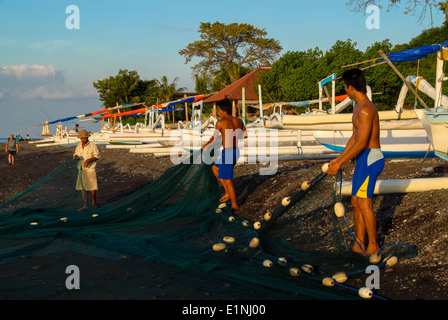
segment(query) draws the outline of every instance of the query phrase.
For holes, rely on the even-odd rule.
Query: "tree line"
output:
[[[194,42],[178,52],[186,58],[185,63],[189,63],[195,57],[203,59],[192,68],[196,94],[201,94],[219,91],[234,82],[260,65],[272,65],[271,69],[261,74],[257,84],[262,84],[263,102],[287,102],[311,100],[318,97],[318,82],[332,74],[340,75],[346,70],[345,66],[355,63],[380,58],[379,51],[390,53],[446,41],[448,33],[448,21],[444,25],[426,30],[406,44],[393,45],[388,39],[371,44],[363,51],[357,48],[357,43],[349,39],[344,41],[338,40],[325,52],[317,47],[304,51],[289,51],[277,58],[282,48],[277,40],[268,38],[266,30],[245,24],[200,23],[200,40]],[[118,74],[93,83],[105,108],[123,104],[144,102],[147,106],[174,100],[175,96],[187,90],[178,86],[176,77],[170,82],[165,75],[159,79],[142,80],[137,71],[119,70]],[[365,70],[368,83],[375,95],[374,102],[379,110],[389,110],[394,108],[402,85],[400,78],[387,64],[376,66],[368,64],[356,66]],[[436,62],[435,53],[420,61],[400,62],[395,65],[405,77],[409,75],[420,75],[431,83],[434,83]],[[337,80],[336,87],[336,95],[345,94],[343,83]],[[413,108],[415,101],[409,94],[406,103]],[[176,120],[185,118],[185,112],[177,112]],[[211,110],[210,106],[205,106],[206,112]],[[427,97],[425,101],[431,105]],[[445,91],[448,84],[444,84]],[[304,112],[299,109],[295,112]]]
[[[406,44],[393,45],[389,40],[374,43],[362,51],[357,48],[357,43],[349,39],[345,41],[338,40],[330,49],[324,52],[318,48],[301,51],[290,51],[279,58],[269,71],[261,75],[260,83],[263,88],[263,101],[270,102],[279,102],[306,101],[318,98],[318,82],[330,75],[336,73],[339,77],[347,68],[342,67],[359,62],[371,61],[365,64],[356,66],[357,68],[364,69],[368,84],[375,95],[374,102],[379,110],[392,110],[395,106],[403,83],[397,74],[386,64],[377,66],[370,60],[380,58],[379,49],[387,54],[445,41],[448,39],[448,25],[446,21],[441,27],[437,27],[426,30]],[[420,75],[434,85],[435,80],[436,54],[434,53],[421,60],[404,62],[396,62],[395,65],[404,76],[413,75]],[[342,81],[336,81],[336,96],[345,94],[344,86]],[[406,102],[409,106],[414,103],[414,98],[408,94]],[[431,105],[429,98],[423,99]],[[446,82],[443,89],[447,89]]]

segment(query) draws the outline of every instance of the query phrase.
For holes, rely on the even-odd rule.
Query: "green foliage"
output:
[[[238,80],[239,70],[235,66],[239,67],[244,66],[252,68],[258,65],[269,65],[273,63],[275,58],[282,48],[277,40],[270,38],[266,38],[267,32],[263,29],[259,29],[249,24],[244,24],[232,23],[227,25],[219,22],[211,23],[200,23],[199,31],[201,40],[191,43],[185,48],[179,51],[179,54],[185,57],[187,64],[195,57],[203,59],[193,67],[194,73],[200,74],[204,72],[216,72],[220,70],[226,70],[231,82]]]
[[[203,72],[203,73],[194,75],[195,85],[195,92],[204,94],[212,92],[212,88],[211,90],[213,80],[211,76],[207,72]]]
[[[340,72],[342,66],[358,61],[362,58],[363,54],[356,48],[356,44],[349,39],[345,42],[341,41],[337,41],[326,53],[322,52],[319,48],[311,49],[305,52],[288,52],[277,61],[272,67],[270,71],[262,76],[260,82],[264,88],[265,92],[265,96],[270,102],[279,101],[302,101],[311,99],[315,99],[318,92],[318,82],[331,74]],[[343,90],[343,85],[338,82],[337,91]]]
[[[239,79],[252,71],[252,68],[239,65],[233,62],[228,64],[221,64],[219,69],[211,73],[213,78],[211,87],[213,92],[216,92],[221,90],[228,86]]]
[[[389,110],[395,107],[399,89],[401,89],[402,81],[394,71],[387,65],[382,65],[366,69],[364,72],[366,76],[368,84],[375,95],[374,95],[373,99],[378,110]],[[389,40],[383,40],[385,41],[375,43],[368,47],[360,61],[365,61],[378,58],[380,57],[379,50],[381,50],[387,54],[390,53],[393,47]]]
[[[436,58],[436,54],[434,53],[419,61],[398,62],[394,64],[404,76],[413,75],[421,76],[434,86],[435,82]],[[448,40],[448,23],[446,22],[441,26],[432,28],[425,30],[418,36],[414,38],[407,44],[396,45],[390,52],[395,52],[433,44],[442,42]],[[398,92],[402,85],[402,81],[394,73],[395,81],[395,91]],[[407,99],[405,103],[411,106],[415,105],[415,98],[412,94],[408,94]],[[423,94],[421,97],[430,107],[434,104],[433,100]],[[447,92],[448,88],[448,83],[445,82],[443,88],[443,92]],[[387,65],[381,68],[386,68],[390,69]],[[395,98],[393,106],[396,104],[396,96]],[[393,85],[392,81],[387,84]],[[445,71],[446,69],[446,63],[445,65]]]
[[[170,101],[174,94],[182,92],[186,89],[184,88],[177,88],[177,77],[170,84],[166,76],[163,76],[160,80],[156,79],[150,80],[141,80],[140,77],[136,71],[120,70],[118,74],[93,83],[93,85],[98,91],[100,100],[104,103],[104,106],[109,108],[118,105],[143,102],[148,105]]]
[[[373,100],[379,110],[390,110],[394,108],[403,83],[397,74],[387,64],[370,67],[374,65],[374,59],[380,58],[379,49],[387,54],[426,45],[447,41],[448,25],[446,21],[443,26],[423,31],[421,35],[413,39],[407,44],[393,46],[389,40],[373,43],[363,52],[356,48],[356,44],[349,39],[345,42],[339,40],[325,53],[318,48],[306,51],[296,52],[289,51],[278,59],[269,72],[262,75],[260,81],[264,89],[263,98],[265,102],[283,102],[304,101],[318,98],[318,82],[330,75],[336,73],[339,77],[347,68],[341,67],[364,61],[370,62],[352,67],[365,69],[368,84],[374,94]],[[433,54],[420,61],[399,62],[394,64],[404,76],[413,75],[419,75],[434,84],[436,63],[435,54]],[[336,81],[336,95],[344,95],[345,91],[342,81]],[[415,103],[415,97],[409,94],[405,103],[412,107]],[[431,105],[431,98],[424,98],[425,102]],[[448,84],[444,83],[445,91]]]
[[[186,90],[184,89],[186,88],[177,88],[177,84],[178,78],[176,77],[170,84],[166,76],[163,76],[160,80],[156,79],[154,79],[157,90],[156,92],[156,96],[159,100],[158,99],[159,103],[163,103],[166,102],[171,101],[175,93],[181,93]]]
[[[103,79],[93,83],[93,86],[98,90],[101,102],[102,100],[105,107],[109,108],[114,106],[118,103],[119,105],[131,103],[138,103],[141,99],[137,91],[142,89],[139,87],[140,77],[136,71],[121,70],[120,68],[118,75]]]
[[[448,1],[443,1],[445,2],[438,2],[438,7],[439,5],[438,9],[442,11],[445,15],[446,21],[448,21]]]

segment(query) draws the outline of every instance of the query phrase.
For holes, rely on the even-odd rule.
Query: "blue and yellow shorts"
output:
[[[376,182],[379,175],[382,171],[385,164],[385,160],[383,154],[380,149],[365,149],[359,153],[356,158],[356,165],[355,170],[353,175],[352,192],[352,196],[363,198],[372,198],[374,191]]]
[[[215,166],[219,169],[218,174],[218,179],[229,180],[233,179],[233,169],[239,157],[239,148],[232,149],[228,148],[230,149],[223,149],[221,154],[221,158],[215,163]]]

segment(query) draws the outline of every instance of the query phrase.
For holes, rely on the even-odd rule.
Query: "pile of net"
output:
[[[334,215],[333,206],[337,199],[335,191],[335,179],[323,173],[311,178],[308,187],[293,191],[271,212],[267,213],[261,221],[249,221],[232,213],[230,206],[219,202],[222,192],[220,185],[214,176],[210,165],[191,159],[169,169],[158,179],[129,196],[95,209],[78,211],[82,203],[80,192],[75,190],[78,168],[76,161],[69,159],[40,181],[18,196],[0,205],[0,263],[6,264],[23,256],[43,256],[60,251],[70,251],[110,259],[116,259],[125,254],[181,270],[190,274],[234,282],[256,289],[260,295],[277,299],[359,299],[358,292],[336,282],[330,287],[322,285],[322,280],[342,271],[349,276],[355,276],[371,264],[367,259],[353,253],[351,249],[353,242],[347,227],[346,221]],[[394,255],[401,259],[410,257],[415,253],[408,247],[393,246],[384,249],[383,256]]]

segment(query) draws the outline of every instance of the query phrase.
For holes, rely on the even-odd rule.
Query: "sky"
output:
[[[116,75],[120,69],[135,70],[144,81],[165,76],[171,81],[178,77],[178,87],[186,87],[190,93],[194,91],[191,68],[197,61],[185,64],[185,59],[178,52],[194,41],[199,40],[199,26],[201,22],[246,23],[267,31],[267,37],[278,40],[283,49],[279,56],[289,51],[304,51],[318,47],[325,52],[339,40],[344,41],[350,39],[357,44],[357,49],[364,50],[375,42],[389,39],[393,45],[406,43],[431,26],[429,17],[421,23],[418,15],[404,15],[404,7],[398,7],[389,11],[385,8],[379,9],[376,21],[372,20],[374,12],[356,13],[346,5],[348,0],[211,0],[170,1],[136,0],[119,1],[114,0],[0,0],[0,139],[13,134],[29,135],[37,139],[41,129],[25,130],[32,126],[54,120],[83,114],[103,109],[93,82]],[[445,18],[440,12],[434,12],[433,26],[441,26]],[[84,123],[80,125],[90,130],[100,129],[99,123],[94,126]],[[378,23],[374,29],[366,27],[366,20]],[[71,6],[76,6],[78,12],[71,10]],[[69,130],[75,123],[68,123]],[[55,133],[53,125],[50,130]]]

